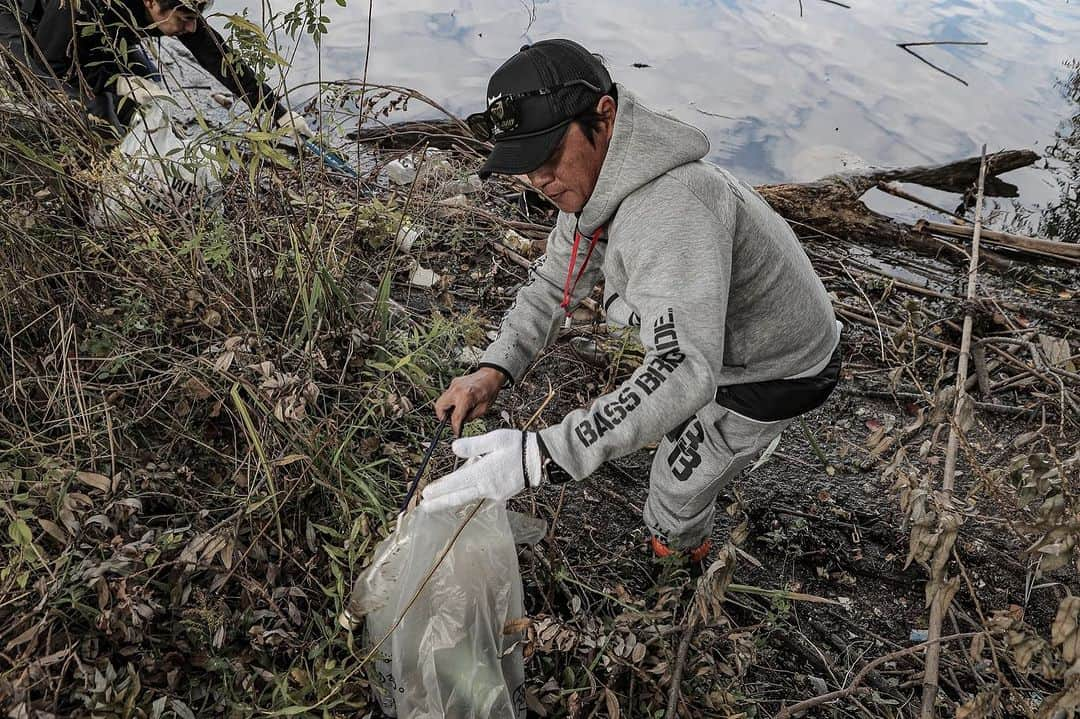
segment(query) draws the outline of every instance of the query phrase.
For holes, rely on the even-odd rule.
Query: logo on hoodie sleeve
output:
[[[643,406],[644,400],[662,387],[670,375],[683,363],[685,356],[680,349],[673,310],[669,308],[653,322],[652,348],[647,355],[643,364],[619,389],[605,400],[597,403],[589,415],[575,426],[575,434],[583,447],[588,448],[620,425],[636,410]]]

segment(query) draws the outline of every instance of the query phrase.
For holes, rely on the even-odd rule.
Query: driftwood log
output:
[[[757,188],[761,195],[803,235],[814,234],[837,237],[861,244],[893,246],[899,245],[934,254],[946,253],[957,258],[968,254],[964,246],[941,238],[971,238],[971,225],[947,226],[935,223],[904,224],[870,209],[860,200],[866,192],[885,183],[903,182],[965,195],[973,188],[978,176],[980,157],[934,166],[920,166],[897,169],[876,169],[832,175],[812,182],[762,185]],[[985,195],[1000,197],[1015,197],[1018,193],[1016,186],[1000,179],[998,175],[1030,165],[1040,157],[1030,150],[1009,150],[989,155]],[[1013,235],[1009,241],[991,243],[1010,251],[1011,257],[1032,261],[1074,262],[1076,246],[1040,240],[1024,243],[1025,238]],[[983,251],[983,259],[991,266],[1001,269],[1011,266],[1011,260],[997,253]]]
[[[455,120],[425,120],[399,123],[362,128],[348,133],[346,137],[351,140],[371,145],[386,150],[408,150],[425,145],[441,149],[457,149],[466,148],[474,153],[486,155],[490,145],[477,139],[471,135],[463,124]]]

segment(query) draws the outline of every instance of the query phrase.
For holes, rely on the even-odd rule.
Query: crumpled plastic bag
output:
[[[367,652],[380,643],[398,618],[402,619],[371,660],[369,676],[384,714],[405,719],[525,717],[524,674],[520,632],[504,632],[507,623],[524,617],[522,584],[510,519],[504,503],[485,501],[469,522],[461,528],[473,505],[432,513],[420,507],[402,516],[395,531],[376,548],[371,566],[356,580],[348,607],[340,621],[350,629],[364,616]],[[526,531],[532,531],[533,541],[544,532],[526,521]],[[450,549],[433,574],[431,569],[449,545]],[[516,528],[524,526],[515,516]]]
[[[203,142],[180,136],[173,125],[169,110],[176,104],[167,96],[155,96],[149,98],[136,110],[128,132],[111,155],[106,171],[102,173],[101,189],[90,216],[91,223],[98,228],[125,225],[135,216],[155,216],[159,218],[191,221],[201,215],[216,211],[222,199],[222,185],[219,166],[213,158],[214,149]]]

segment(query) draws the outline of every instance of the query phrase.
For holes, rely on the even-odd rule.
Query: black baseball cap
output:
[[[577,43],[566,39],[549,39],[525,46],[495,71],[488,84],[487,97],[489,113],[500,98],[512,98],[517,117],[516,127],[505,131],[495,130],[493,137],[493,150],[478,173],[483,180],[493,173],[508,174],[523,174],[533,171],[545,162],[562,139],[573,118],[595,105],[604,94],[610,93],[613,83],[600,58]],[[539,90],[552,89],[549,93],[535,94]],[[514,95],[525,95],[518,99]]]

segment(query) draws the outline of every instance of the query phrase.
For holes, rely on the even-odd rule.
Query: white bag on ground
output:
[[[103,174],[101,191],[90,219],[95,227],[126,224],[133,216],[151,215],[161,218],[191,220],[205,213],[215,211],[221,201],[222,187],[218,166],[212,158],[212,148],[203,143],[177,135],[170,116],[170,109],[176,105],[167,95],[146,96],[135,113],[130,129],[109,159],[110,169]]]
[[[373,562],[355,583],[344,623],[349,625],[366,615],[366,645],[369,649],[381,641],[398,617],[404,617],[373,659],[369,675],[384,713],[404,719],[480,719],[525,716],[523,661],[519,634],[504,634],[506,622],[523,618],[522,584],[514,541],[505,504],[486,501],[463,529],[430,579],[424,580],[466,519],[470,507],[427,513],[422,506],[402,516],[396,530],[376,548]],[[409,603],[422,583],[424,587],[410,608]]]

